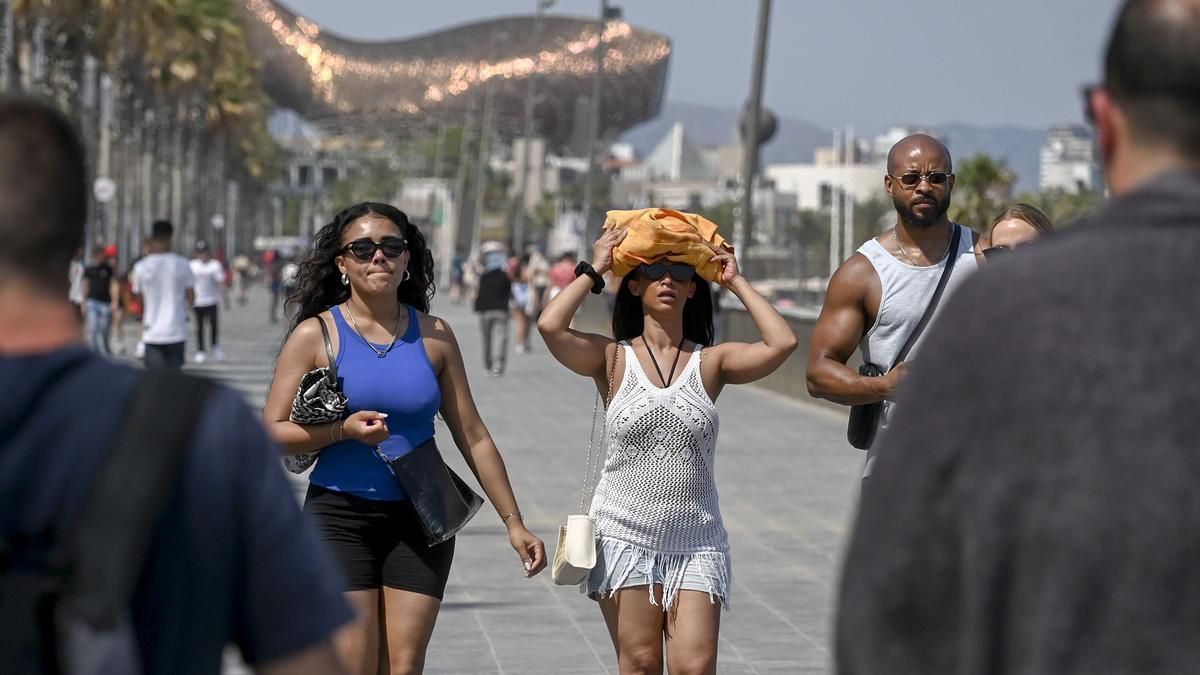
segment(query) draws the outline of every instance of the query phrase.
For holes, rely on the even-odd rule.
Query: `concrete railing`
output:
[[[778,370],[754,385],[798,400],[824,406],[830,409],[848,413],[848,407],[812,397],[808,394],[805,376],[812,331],[818,315],[817,310],[784,308],[779,310],[789,323],[798,340],[797,349]],[[761,339],[757,328],[749,315],[736,299],[727,295],[722,301],[722,309],[716,318],[718,338],[722,341],[734,341],[753,342]],[[607,304],[606,296],[589,296],[577,316],[574,324],[577,329],[609,335],[610,331],[611,308]],[[849,365],[857,371],[859,362],[857,354]]]

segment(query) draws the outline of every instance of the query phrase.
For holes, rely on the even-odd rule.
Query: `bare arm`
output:
[[[195,300],[195,293],[193,287],[190,286],[186,288],[185,294],[186,300],[189,307],[194,306]]]
[[[295,654],[287,656],[265,664],[256,670],[264,675],[343,675],[349,672],[339,659],[331,641],[326,641]]]
[[[262,420],[269,433],[287,454],[298,454],[311,452],[345,439],[354,439],[374,446],[389,436],[385,417],[374,411],[359,411],[345,420],[328,424],[312,425],[300,425],[289,420],[292,403],[302,377],[313,368],[328,366],[321,329],[315,317],[301,323],[288,338],[277,361],[274,376],[262,414]]]
[[[753,343],[725,343],[713,349],[719,359],[720,385],[749,383],[763,378],[778,368],[797,347],[797,339],[787,322],[778,312],[740,273],[733,255],[713,247],[716,258],[723,264],[723,277],[726,286],[741,301],[760,332],[763,340]]]
[[[592,279],[585,275],[578,278],[556,295],[545,308],[538,321],[538,329],[552,355],[571,371],[600,381],[607,378],[606,361],[606,351],[613,341],[605,336],[571,329],[570,324],[592,288]],[[595,244],[593,266],[599,274],[605,274],[611,267],[613,249],[627,234],[626,230],[606,231]]]
[[[878,277],[869,261],[860,254],[855,254],[841,266],[830,281],[824,305],[812,333],[807,373],[808,392],[813,396],[846,405],[865,404],[887,399],[903,371],[903,364],[884,377],[865,377],[845,365],[854,353],[867,328],[867,297],[873,283],[878,285]],[[886,367],[891,364],[877,364]]]
[[[442,399],[441,413],[460,452],[508,529],[510,543],[525,565],[524,577],[534,576],[546,566],[544,543],[526,528],[519,514],[519,509],[504,462],[473,401],[459,345],[449,325],[439,319],[433,319],[432,331],[423,331],[436,345],[441,357],[441,366],[438,378]]]

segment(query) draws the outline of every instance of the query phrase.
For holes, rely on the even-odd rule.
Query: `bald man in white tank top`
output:
[[[897,225],[862,245],[830,278],[825,303],[812,333],[806,383],[812,396],[850,406],[884,401],[879,431],[885,430],[892,397],[905,372],[907,362],[888,370],[919,322],[934,293],[946,263],[954,256],[955,262],[942,299],[979,267],[977,260],[985,246],[972,230],[952,222],[947,215],[955,180],[950,153],[940,140],[920,133],[902,139],[889,151],[884,186],[896,207]],[[846,364],[858,349],[864,362],[872,363],[887,371],[882,377],[863,376]],[[957,250],[950,251],[955,227],[962,229]],[[874,457],[869,449],[863,477],[869,476]],[[908,357],[919,351],[919,338]]]

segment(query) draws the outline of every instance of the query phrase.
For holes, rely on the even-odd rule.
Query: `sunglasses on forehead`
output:
[[[899,175],[892,175],[901,185],[907,188],[912,188],[917,186],[923,180],[927,180],[932,185],[942,185],[947,183],[950,175],[948,172],[940,171],[935,171],[924,174],[915,172],[909,172]]]
[[[387,258],[395,258],[400,256],[408,249],[406,240],[399,237],[386,237],[377,243],[369,239],[359,239],[351,242],[342,248],[342,252],[348,252],[361,261],[370,261],[374,256],[376,251],[382,251]]]
[[[645,277],[651,281],[658,281],[668,274],[676,281],[681,282],[686,282],[691,280],[695,273],[695,269],[690,265],[682,263],[656,262],[649,264],[643,264],[639,266],[640,271]]]

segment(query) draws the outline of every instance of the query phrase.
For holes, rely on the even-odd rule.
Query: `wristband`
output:
[[[575,273],[576,277],[586,275],[593,280],[593,285],[590,291],[594,294],[599,294],[603,291],[605,284],[603,276],[598,273],[590,264],[585,261],[580,261],[575,268]]]

